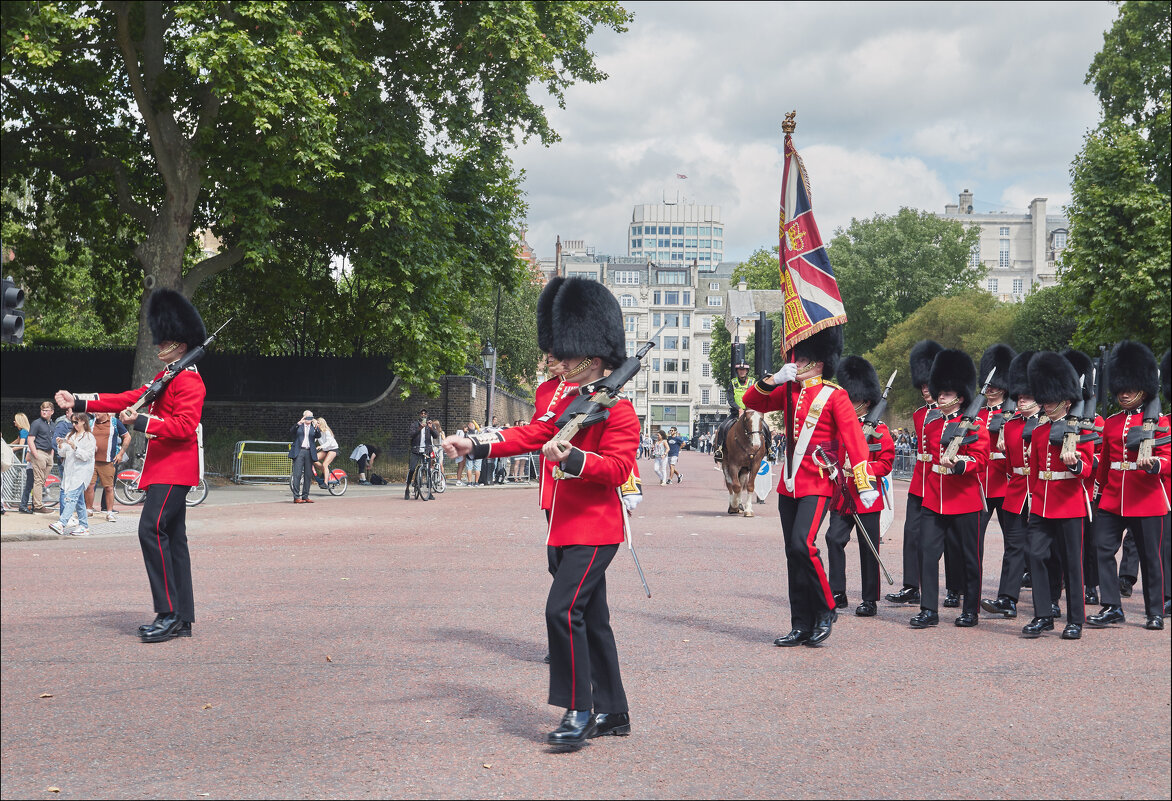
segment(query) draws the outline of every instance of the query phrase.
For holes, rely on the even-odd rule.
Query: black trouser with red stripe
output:
[[[946,560],[946,582],[947,578],[947,553],[949,549],[961,557],[959,588],[949,588],[963,595],[962,612],[977,615],[979,608],[982,576],[983,542],[980,523],[981,512],[947,515],[924,508],[922,512],[922,535],[921,608],[938,612],[939,594],[939,564],[942,554]]]
[[[160,614],[175,614],[184,622],[194,622],[194,606],[190,559],[185,524],[187,486],[166,484],[154,484],[147,487],[139,527],[139,538],[151,587],[154,611]]]
[[[1162,616],[1164,582],[1161,538],[1163,534],[1165,515],[1141,517],[1123,517],[1100,509],[1095,517],[1094,536],[1099,557],[1100,597],[1104,605],[1121,606],[1121,596],[1115,555],[1120,546],[1124,529],[1129,529],[1134,536],[1138,553],[1146,616]]]
[[[999,522],[1003,533],[1004,552],[998,592],[998,597],[1006,597],[1017,601],[1020,594],[1022,578],[1028,564],[1028,502],[1020,513],[1013,513],[998,507]]]
[[[550,656],[550,679],[549,704],[572,710],[593,710],[599,713],[628,712],[627,700],[621,679],[616,646],[611,626],[606,594],[605,570],[618,550],[618,544],[596,546],[576,545],[555,547],[556,569],[547,601],[546,614]]]
[[[852,531],[858,528],[853,516],[831,512],[826,541],[829,583],[833,594],[846,593],[845,566],[845,550]],[[858,539],[861,572],[862,600],[878,601],[880,586],[879,579],[880,567],[874,555],[862,540]],[[857,514],[866,530],[865,534],[878,550],[880,542],[879,523],[880,511]]]
[[[1085,518],[1044,518],[1036,514],[1029,514],[1029,559],[1033,585],[1034,613],[1036,617],[1051,617],[1053,603],[1057,602],[1057,596],[1053,595],[1050,556],[1055,543],[1064,555],[1063,568],[1067,597],[1067,622],[1081,625],[1085,624],[1085,606],[1083,568],[1083,539],[1085,535]]]
[[[903,552],[903,585],[919,589],[922,564],[922,504],[923,498],[908,492],[905,518]],[[963,554],[946,541],[944,553],[946,589],[959,595],[963,593]]]
[[[811,632],[818,615],[834,610],[835,606],[829,583],[815,540],[820,523],[828,508],[830,499],[822,496],[808,496],[797,499],[779,493],[779,511],[785,544],[792,629]]]

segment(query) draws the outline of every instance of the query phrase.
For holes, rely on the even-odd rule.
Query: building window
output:
[[[633,295],[627,294],[620,295],[620,305],[624,307],[633,307],[637,305],[636,299]]]
[[[718,391],[718,404],[722,406],[727,404],[727,393],[724,387],[720,387]]]
[[[723,307],[723,297],[720,295],[709,295],[707,298],[707,305],[710,307]]]
[[[711,291],[718,291],[720,288],[720,283],[717,281],[710,281],[707,288]]]
[[[701,405],[708,405],[710,402],[710,389],[706,388],[701,389]]]
[[[1012,285],[1012,290],[1014,295],[1022,295],[1024,291],[1024,280],[1020,278],[1014,278]]]
[[[711,345],[711,341],[704,341],[702,344],[702,355],[706,356],[710,354]]]
[[[597,273],[590,271],[568,271],[568,277],[573,278],[579,278],[598,281],[598,277]]]
[[[641,236],[642,232],[642,226],[632,226],[631,233],[632,236]]]
[[[652,358],[652,371],[659,372],[661,368],[661,360],[658,358]]]
[[[684,291],[682,294],[682,304],[686,306],[691,305],[691,291]]]
[[[690,336],[681,336],[681,343],[680,348],[687,351],[690,347]]]
[[[689,381],[681,381],[680,394],[688,395],[690,391]]]
[[[690,313],[683,313],[681,316],[681,323],[684,327],[691,328],[691,317]]]
[[[654,312],[652,315],[652,327],[657,330],[660,326],[662,321],[660,312]]]
[[[700,226],[699,231],[699,236],[711,236],[711,226]]]
[[[661,291],[653,291],[653,301],[654,305],[661,305]]]
[[[1010,236],[1010,230],[1008,226],[1001,226],[999,232],[999,236],[1005,238]]]
[[[637,315],[627,315],[625,318],[625,330],[629,333],[637,333]]]
[[[999,240],[999,266],[1002,268],[1006,268],[1010,267],[1010,261],[1009,238],[1003,238]]]
[[[664,305],[676,306],[680,305],[680,293],[677,291],[665,291],[664,296]]]
[[[708,316],[703,316],[701,319],[701,329],[704,331],[710,331],[712,327],[712,318]]]
[[[678,372],[678,360],[675,358],[666,358],[664,361],[664,372]]]
[[[722,227],[718,226],[713,226],[713,236],[718,237],[722,237],[723,235],[722,231],[723,231]]]
[[[651,390],[652,394],[660,394],[660,381],[652,381],[651,384],[652,388]]]
[[[685,226],[685,236],[697,236],[697,226],[692,226]]]
[[[614,276],[613,280],[616,285],[640,285],[639,271],[619,271],[615,270],[613,274]]]
[[[711,374],[711,366],[709,362],[705,361],[706,362],[702,362],[701,371],[702,377],[708,378]],[[707,401],[704,402],[707,403]]]
[[[681,371],[686,373],[690,371],[690,359],[681,359]]]
[[[678,394],[678,382],[674,381],[664,381],[663,386],[664,394],[668,394],[673,395]]]
[[[1067,232],[1059,230],[1054,232],[1053,239],[1053,246],[1055,250],[1061,250],[1066,247],[1067,239]]]
[[[683,284],[687,283],[687,272],[679,270],[658,270],[656,276],[657,283],[662,285]],[[663,254],[664,260],[670,260],[669,254]],[[682,254],[678,254],[680,258],[677,260],[682,260]]]
[[[712,243],[710,239],[699,239],[699,248],[703,249],[707,249],[711,250]]]
[[[979,242],[971,246],[969,261],[971,267],[976,268],[980,267],[981,262],[980,259],[980,245]]]
[[[998,293],[998,278],[987,278],[987,288],[988,292],[994,295]]]
[[[662,346],[664,350],[678,350],[679,346],[679,336],[662,336],[663,343]]]
[[[664,313],[663,318],[663,322],[670,327],[679,327],[680,323],[680,314],[675,312],[670,312],[668,313]]]

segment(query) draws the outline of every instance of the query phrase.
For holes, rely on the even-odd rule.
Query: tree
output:
[[[154,286],[176,288],[191,296],[208,280],[231,272],[248,296],[280,294],[285,283],[305,291],[318,277],[284,261],[309,252],[347,259],[353,279],[335,310],[349,349],[394,347],[394,368],[407,382],[434,386],[434,377],[459,363],[471,337],[461,319],[472,293],[487,285],[513,289],[522,278],[510,237],[525,210],[506,149],[520,137],[557,141],[542,108],[530,98],[529,85],[540,82],[561,105],[565,88],[576,81],[602,81],[585,40],[598,25],[622,31],[630,15],[614,2],[433,3],[387,2],[212,3],[211,2],[3,3],[4,188],[26,187],[34,210],[66,198],[78,214],[71,219],[77,238],[93,242],[114,228],[129,227],[133,247],[123,252],[124,272],[143,284],[142,300]],[[137,376],[152,370],[144,305],[140,303]],[[196,253],[192,232],[212,228],[224,245],[214,256]],[[24,233],[17,252],[39,236],[34,217],[5,206]],[[33,288],[46,285],[45,263],[27,263],[23,279]],[[244,320],[244,337],[259,333]]]
[[[1170,88],[1172,54],[1169,4],[1126,2],[1105,40],[1104,47],[1093,61],[1086,80],[1094,85],[1103,106],[1103,122],[1088,135],[1072,166],[1072,199],[1068,209],[1071,231],[1058,276],[1074,308],[1079,310],[1075,346],[1092,353],[1097,345],[1126,337],[1143,341],[1159,353],[1168,346],[1170,336],[1169,309],[1172,305],[1172,206],[1169,187],[1172,164],[1169,153]]]
[[[1064,287],[1058,285],[1034,291],[1026,296],[1013,323],[1009,343],[1019,351],[1032,350],[1036,351],[1045,350],[1059,351],[1069,346],[1077,326]]]
[[[846,229],[838,229],[828,247],[828,255],[834,270],[848,318],[844,331],[846,353],[862,353],[882,343],[890,329],[937,296],[953,297],[975,287],[985,270],[970,263],[971,248],[979,241],[979,229],[975,226],[966,229],[959,221],[940,218],[928,212],[902,208],[895,216],[878,214],[867,220],[853,219]]]
[[[731,282],[734,286],[744,279],[749,289],[772,290],[781,290],[779,255],[779,246],[775,245],[771,250],[760,248],[753,252],[747,260],[737,265],[732,272]]]
[[[957,348],[967,352],[977,364],[983,352],[992,343],[1008,341],[1021,304],[1001,303],[985,291],[972,290],[955,296],[935,298],[913,313],[907,319],[891,328],[885,340],[864,356],[874,365],[883,383],[893,370],[900,370],[889,396],[889,407],[897,416],[906,417],[922,403],[918,389],[912,387],[908,373],[908,356],[913,345],[921,339],[930,338],[947,348]]]

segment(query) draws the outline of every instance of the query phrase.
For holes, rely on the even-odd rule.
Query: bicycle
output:
[[[418,465],[412,478],[412,490],[416,499],[429,499],[435,494],[444,492],[446,488],[446,480],[438,466],[438,461],[434,452],[430,452],[425,455],[423,462]],[[426,488],[426,498],[424,493]]]
[[[125,505],[139,505],[145,500],[146,490],[139,487],[138,483],[141,477],[141,470],[127,469],[117,473],[114,484],[114,493],[116,500]],[[205,477],[201,476],[196,484],[189,489],[185,498],[185,504],[189,507],[197,506],[205,501],[209,493],[209,486]]]
[[[339,496],[344,495],[348,487],[348,475],[344,469],[338,468],[330,471],[330,478],[326,483],[324,488],[333,496]],[[289,485],[291,490],[296,497],[298,490],[296,483],[296,478],[291,475]],[[311,466],[313,478],[316,482],[317,470],[316,466]]]

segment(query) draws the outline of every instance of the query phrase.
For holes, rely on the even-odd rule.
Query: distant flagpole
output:
[[[784,160],[779,218],[779,267],[784,294],[782,350],[788,352],[798,343],[821,330],[846,323],[847,318],[835,276],[813,215],[810,188],[806,171],[792,140],[792,134],[796,127],[796,112],[790,111],[785,117],[782,127],[784,134]]]

